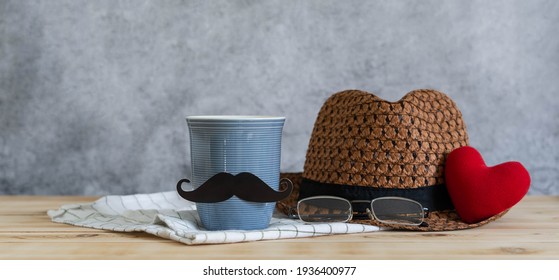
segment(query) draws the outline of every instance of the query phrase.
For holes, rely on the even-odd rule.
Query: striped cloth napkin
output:
[[[63,205],[57,210],[49,210],[47,213],[53,222],[71,224],[71,225],[123,232],[143,231],[160,237],[177,241],[186,244],[202,244],[229,243],[264,240],[309,237],[337,234],[357,233],[379,231],[378,227],[374,226],[357,224],[339,223],[307,224],[295,219],[291,219],[280,213],[275,213],[268,228],[261,230],[239,230],[209,231],[204,229],[197,214],[195,203],[184,200],[174,191],[157,193],[120,196],[105,196],[92,203]]]

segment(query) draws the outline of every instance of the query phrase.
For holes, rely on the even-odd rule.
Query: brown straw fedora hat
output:
[[[454,102],[446,94],[433,90],[415,90],[407,94],[398,102],[388,102],[370,93],[358,90],[347,90],[335,94],[328,98],[318,114],[311,136],[302,173],[282,173],[281,177],[291,179],[294,185],[294,190],[288,198],[277,203],[278,209],[286,214],[296,206],[298,200],[308,197],[320,195],[328,195],[339,196],[349,200],[369,200],[384,196],[398,196],[416,200],[429,209],[429,214],[423,226],[390,225],[382,224],[374,220],[351,220],[352,223],[370,224],[395,229],[425,231],[455,230],[477,227],[501,217],[505,212],[475,224],[468,224],[462,221],[455,211],[445,185],[444,176],[444,167],[446,155],[456,148],[468,145],[468,137],[461,113]]]

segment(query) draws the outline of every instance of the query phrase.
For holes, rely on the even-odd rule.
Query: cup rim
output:
[[[277,116],[253,115],[196,115],[194,116],[187,116],[185,120],[200,121],[274,121],[285,120],[285,117]]]

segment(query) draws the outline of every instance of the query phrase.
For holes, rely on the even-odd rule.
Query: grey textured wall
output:
[[[172,190],[176,180],[190,173],[186,116],[200,114],[261,114],[284,115],[288,118],[284,131],[282,167],[284,171],[302,170],[305,153],[315,117],[324,100],[337,91],[356,88],[373,92],[393,102],[415,88],[434,88],[449,94],[462,110],[472,145],[478,148],[490,165],[509,160],[522,161],[532,174],[531,194],[559,194],[559,5],[559,1],[178,1],[16,1],[0,0],[0,194],[123,194]]]

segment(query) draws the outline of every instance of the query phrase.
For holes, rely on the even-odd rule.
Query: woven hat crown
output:
[[[332,95],[321,108],[313,129],[306,156],[303,177],[317,182],[346,185],[389,188],[416,188],[444,183],[444,160],[446,155],[454,149],[468,144],[468,138],[462,116],[455,103],[443,93],[433,90],[416,90],[409,93],[397,102],[388,102],[366,92],[357,90],[348,90]]]

